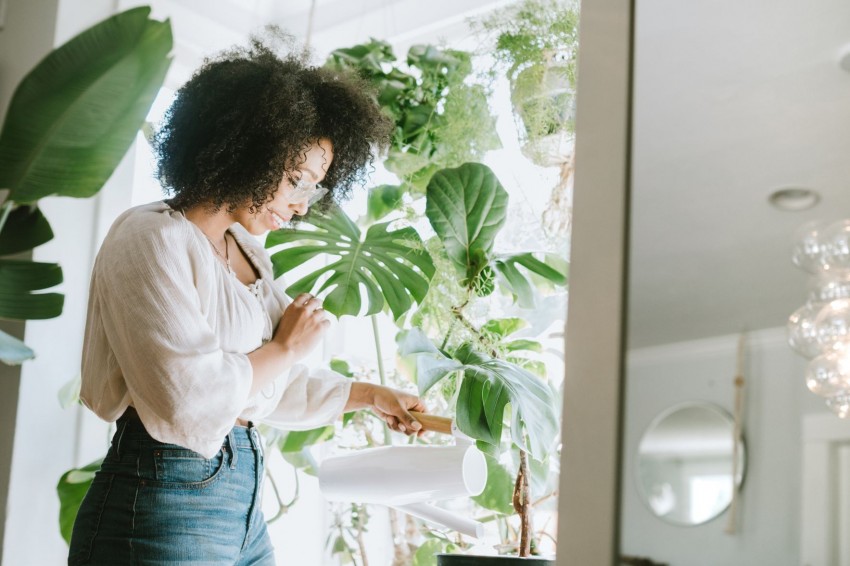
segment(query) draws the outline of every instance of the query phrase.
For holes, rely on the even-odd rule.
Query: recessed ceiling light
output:
[[[820,195],[816,192],[812,190],[803,188],[785,188],[774,192],[767,198],[771,205],[778,209],[786,211],[801,211],[809,209],[815,206],[820,200]]]

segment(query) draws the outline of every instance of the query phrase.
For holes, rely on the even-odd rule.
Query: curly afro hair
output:
[[[226,206],[229,213],[246,204],[254,213],[270,200],[284,176],[292,180],[308,148],[319,138],[328,138],[333,146],[334,158],[322,184],[331,190],[313,209],[325,209],[333,201],[339,202],[348,197],[353,185],[363,184],[375,150],[386,147],[392,124],[381,111],[369,86],[353,74],[307,65],[307,53],[280,55],[261,38],[252,38],[249,47],[231,49],[207,61],[179,91],[154,139],[159,181],[171,195],[170,205],[183,209],[200,204],[214,211]]]

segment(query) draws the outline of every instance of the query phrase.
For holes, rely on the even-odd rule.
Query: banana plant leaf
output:
[[[491,169],[481,163],[466,163],[457,168],[437,171],[428,184],[426,192],[426,214],[431,224],[444,246],[448,256],[463,279],[462,285],[472,285],[476,277],[488,266],[495,238],[505,222],[508,200],[508,195]]]
[[[9,198],[18,203],[30,203],[50,195],[88,197],[100,190],[129,148],[161,86],[170,63],[169,53],[172,47],[171,24],[149,19],[150,7],[140,7],[118,14],[88,29],[48,54],[21,82],[14,93],[0,136],[0,187],[11,189]]]
[[[61,477],[57,485],[57,490],[60,503],[59,522],[61,535],[66,542],[70,544],[73,525],[84,497],[92,483],[96,471],[101,467],[102,458],[82,468],[70,470]]]
[[[269,249],[283,244],[289,246],[271,256],[276,278],[321,254],[335,256],[337,260],[306,275],[288,287],[287,292],[291,296],[306,292],[318,294],[330,289],[323,303],[324,309],[338,316],[359,315],[365,302],[367,315],[377,314],[388,304],[396,320],[408,311],[414,302],[419,303],[424,299],[435,271],[431,257],[424,248],[417,232],[411,226],[389,231],[389,222],[372,225],[364,236],[354,222],[337,207],[325,213],[312,215],[308,221],[314,226],[313,230],[281,230],[270,233],[265,243]],[[362,295],[365,289],[365,300]]]
[[[31,292],[52,287],[62,282],[62,270],[57,264],[34,262],[24,260],[0,259],[0,318],[15,320],[32,319],[46,319],[55,317],[61,314],[64,296],[57,293],[35,293]]]
[[[535,274],[557,286],[566,286],[568,265],[558,254],[546,253],[542,254],[543,260],[538,259],[532,252],[523,252],[525,253],[501,255],[495,258],[492,263],[496,271],[501,277],[500,282],[512,295],[521,308],[536,308],[535,287],[531,277],[521,272],[518,266],[522,267],[529,273]]]
[[[53,239],[53,232],[46,218],[36,206],[21,206],[12,210],[8,216],[0,231],[0,256],[30,250]]]

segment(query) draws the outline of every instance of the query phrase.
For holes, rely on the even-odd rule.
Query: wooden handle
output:
[[[442,433],[452,435],[452,420],[449,418],[426,414],[414,411],[410,411],[410,413],[422,426],[424,430]]]

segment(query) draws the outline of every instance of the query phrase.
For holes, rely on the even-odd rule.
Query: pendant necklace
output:
[[[225,247],[225,254],[223,255],[209,237],[205,235],[210,244],[215,252],[225,263],[229,274],[233,275],[233,271],[231,265],[229,257],[229,248],[227,239],[227,235],[226,231],[224,235]]]

